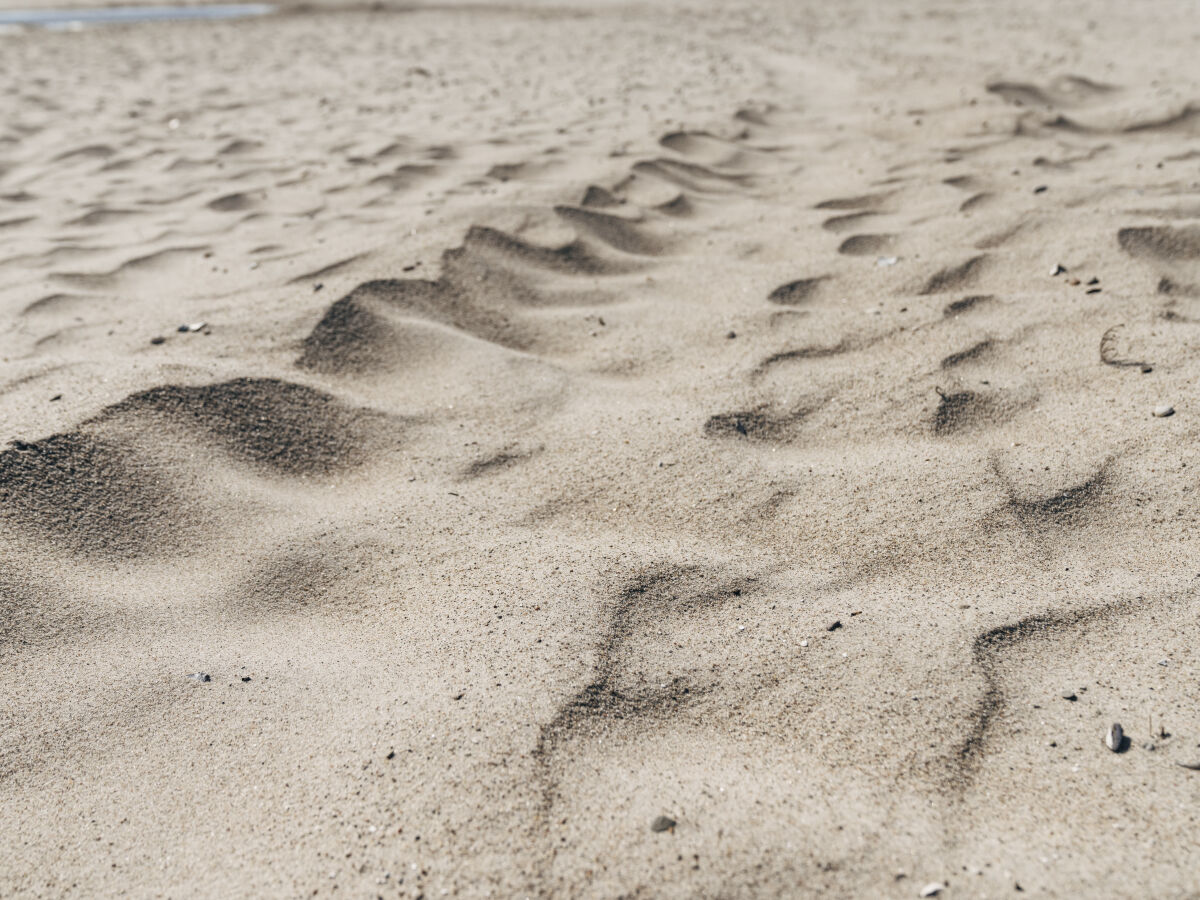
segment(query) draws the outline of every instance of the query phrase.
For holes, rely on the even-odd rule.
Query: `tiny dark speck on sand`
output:
[[[672,829],[677,825],[676,821],[664,815],[660,815],[653,820],[650,827],[653,832],[664,832]]]
[[[836,630],[841,629],[843,626],[840,620],[837,620],[827,627],[827,631],[832,632]]]

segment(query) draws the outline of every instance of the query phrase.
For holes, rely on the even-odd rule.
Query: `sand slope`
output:
[[[1195,841],[1199,757],[1194,395],[1200,370],[1200,94],[1189,4],[961,5],[464,7],[292,12],[270,20],[3,36],[0,165],[0,764],[0,896],[914,896],[931,881],[955,896],[1191,896],[1200,892]],[[1121,755],[1101,743],[1113,720],[1131,736]]]

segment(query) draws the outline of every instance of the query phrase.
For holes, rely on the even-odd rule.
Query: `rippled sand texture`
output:
[[[1191,3],[914,3],[502,6],[292,12],[262,21],[169,24],[0,36],[0,762],[0,896],[913,897],[932,881],[948,896],[1189,896],[1200,893],[1195,837],[1200,755],[1197,380],[1200,376],[1200,22]],[[1102,743],[1111,722],[1123,723],[1130,749],[1114,755]]]

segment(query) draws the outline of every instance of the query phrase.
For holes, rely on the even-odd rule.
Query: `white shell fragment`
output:
[[[937,896],[941,891],[945,889],[945,885],[938,882],[934,882],[928,884],[922,888],[918,897],[925,898]]]
[[[1052,269],[1050,273],[1051,276],[1056,276],[1064,273],[1068,270],[1060,264],[1056,264]]]
[[[1174,414],[1175,410],[1172,406],[1164,404],[1164,405],[1155,406],[1152,412],[1154,417],[1168,417]]]
[[[893,256],[879,256],[876,261],[876,265],[882,267],[896,265],[900,258]]]
[[[186,323],[179,326],[178,331],[182,333],[197,332],[201,331],[202,329],[206,327],[207,323],[202,321],[203,322],[191,323]]]
[[[212,681],[209,673],[197,672],[188,675],[187,677],[192,680],[203,683]]]
[[[1109,728],[1105,739],[1105,743],[1108,748],[1114,752],[1119,752],[1122,747],[1124,739],[1123,727],[1118,723],[1113,723]]]

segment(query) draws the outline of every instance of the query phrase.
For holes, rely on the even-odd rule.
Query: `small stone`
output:
[[[808,640],[803,640],[799,643],[801,647],[804,648],[808,647],[809,643]]]
[[[1142,744],[1143,749],[1149,751],[1153,751],[1156,749],[1156,745],[1151,741],[1147,741]]]
[[[203,683],[211,682],[211,676],[207,673],[201,672],[197,672],[188,675],[187,677],[192,680]]]
[[[1073,692],[1064,692],[1061,696],[1063,699],[1071,702],[1075,702],[1078,699],[1076,694]]]
[[[924,898],[933,897],[939,895],[946,887],[943,883],[934,882],[926,885],[922,888],[919,894],[919,897]]]
[[[650,827],[652,832],[658,833],[672,830],[677,824],[675,820],[665,815],[658,815],[652,822]]]
[[[1039,194],[1047,191],[1049,186],[1044,185],[1040,185],[1036,187],[1033,192],[1036,194]]]
[[[208,323],[201,321],[203,322],[181,324],[177,330],[181,333],[198,332],[202,330],[206,325]]]
[[[1141,368],[1141,373],[1146,374],[1153,372],[1153,367],[1149,365],[1143,365]]]
[[[894,266],[899,260],[899,258],[894,256],[882,256],[877,258],[876,265],[881,267],[890,266]]]
[[[827,627],[827,631],[832,632],[842,628],[843,626],[840,620],[837,620]]]
[[[1051,277],[1068,272],[1066,268],[1060,264],[1056,264],[1052,269],[1050,273]]]
[[[1171,416],[1176,412],[1172,406],[1164,404],[1164,405],[1155,406],[1152,412],[1154,417],[1169,417]]]
[[[160,345],[165,343],[165,337],[159,336],[151,338],[150,343],[153,345]]]
[[[1183,768],[1194,771],[1200,771],[1200,761],[1177,761],[1176,765]]]
[[[1116,753],[1120,753],[1124,746],[1125,740],[1122,726],[1118,723],[1113,723],[1108,730],[1106,734],[1105,741],[1106,746],[1112,751]]]
[[[736,332],[731,330],[726,335],[727,339],[735,339],[737,336]]]
[[[1163,659],[1158,661],[1157,665],[1164,667],[1169,667],[1169,659]]]
[[[243,683],[248,683],[252,680],[250,676],[244,676],[240,678]]]
[[[314,285],[313,290],[314,293],[319,292],[324,288],[324,283],[318,283]]]
[[[1097,277],[1093,277],[1086,283],[1090,286],[1094,285],[1098,285],[1101,281]]]

